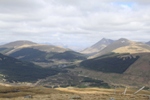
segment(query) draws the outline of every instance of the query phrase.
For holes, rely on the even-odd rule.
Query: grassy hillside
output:
[[[78,70],[78,72],[83,72],[79,74],[83,75],[81,76],[86,76],[102,80],[108,83],[113,84],[123,85],[136,86],[150,86],[150,73],[149,75],[150,69],[150,53],[138,53],[136,54],[115,54],[117,55],[112,54],[101,56],[94,59],[84,60],[86,61],[81,62],[80,66],[79,67],[75,69]]]
[[[25,81],[35,81],[39,79],[44,78],[48,76],[54,75],[58,73],[58,71],[53,69],[48,68],[46,69],[47,68],[42,68],[33,64],[34,63],[24,62],[20,61],[14,58],[2,55],[1,53],[0,55],[0,74],[4,75],[5,76],[4,78],[8,81],[22,81],[20,82]]]
[[[59,60],[64,59],[69,61],[80,60],[85,60],[86,59],[85,55],[81,54],[77,52],[71,51],[65,51],[67,52],[60,53],[56,53],[48,57],[48,58],[53,59],[58,59]]]
[[[18,51],[25,48],[30,48],[39,50],[45,52],[65,52],[67,49],[56,46],[50,45],[45,45],[36,43],[29,41],[13,41],[15,42],[11,42],[0,46],[0,53],[7,54],[8,55]]]
[[[82,62],[81,63],[80,65],[84,67],[85,68],[98,71],[109,73],[119,73],[121,74],[125,72],[130,66],[132,64],[140,57],[136,56],[137,57],[130,56],[126,56],[126,54],[118,55],[120,54],[115,54],[111,53],[113,54],[104,55],[99,57],[97,57],[93,59],[89,59]]]
[[[59,86],[64,87],[73,86],[82,88],[89,87],[97,87],[110,88],[109,84],[108,84],[101,80],[97,80],[89,77],[79,76],[77,74],[73,73],[60,73],[60,74],[52,76],[50,76],[45,79],[41,80],[38,84],[39,85],[50,87],[57,87]]]
[[[44,57],[48,54],[47,53],[36,49],[30,48],[25,48],[23,49],[22,49],[11,54],[8,56],[11,56],[21,60],[28,61],[43,62],[48,62],[48,60]]]
[[[21,60],[29,61],[40,62],[53,62],[53,59],[60,60],[74,61],[75,60],[85,60],[86,58],[85,56],[79,53],[72,51],[68,51],[60,53],[56,52],[52,52],[48,53],[43,51],[38,50],[38,49],[29,48],[25,48],[23,49],[22,49],[11,54],[9,55],[11,56]]]
[[[12,48],[1,47],[0,49],[0,53],[4,54],[14,49]]]
[[[16,41],[5,44],[1,46],[0,45],[0,49],[1,47],[10,48],[14,48],[24,45],[35,45],[36,43],[29,41],[23,40],[19,40],[21,41]]]
[[[124,88],[111,89],[97,88],[77,88],[73,87],[63,88],[54,88],[56,89],[41,87],[36,87],[18,86],[19,87],[12,86],[8,87],[2,86],[0,86],[1,90],[0,91],[0,100],[149,100],[148,94],[149,96],[150,92],[150,91],[146,90],[143,90],[138,93],[139,94],[133,95],[133,93],[139,88],[128,88],[126,94],[127,95],[122,95],[123,91],[124,93]]]

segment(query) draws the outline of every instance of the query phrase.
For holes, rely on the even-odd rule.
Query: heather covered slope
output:
[[[81,66],[85,66],[83,67],[93,70],[100,71],[106,73],[119,73],[121,74],[125,72],[130,66],[131,65],[139,58],[138,56],[134,56],[125,54],[119,55],[121,54],[117,54],[111,53],[113,54],[109,54],[98,57],[93,59],[89,59],[82,62],[81,61]]]
[[[10,57],[0,54],[0,69],[1,79],[6,79],[8,81],[15,81],[22,82],[37,81],[39,79],[44,78],[48,76],[54,75],[58,73],[58,71],[53,69],[47,68],[42,68],[38,66],[33,64],[34,63],[24,62],[23,62],[14,58]]]
[[[87,75],[87,76],[97,78],[102,80],[108,83],[119,84],[134,85],[136,86],[141,85],[146,85],[146,86],[150,85],[150,73],[149,75],[150,69],[150,53],[141,53],[137,54],[115,54],[117,55],[112,54],[99,57],[83,61],[80,65],[82,69],[87,69],[88,71],[83,71],[84,75]],[[86,74],[84,73],[86,72]]]

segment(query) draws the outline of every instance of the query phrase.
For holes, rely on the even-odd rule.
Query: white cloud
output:
[[[122,0],[120,3],[120,0],[0,0],[0,34],[4,37],[0,39],[3,43],[9,40],[24,39],[32,40],[36,42],[42,42],[42,41],[54,43],[59,41],[69,45],[74,44],[72,45],[79,44],[84,44],[87,46],[98,41],[103,37],[115,39],[122,37],[137,40],[145,41],[149,41],[150,31],[150,1],[146,0]]]

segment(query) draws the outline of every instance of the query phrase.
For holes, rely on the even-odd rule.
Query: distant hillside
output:
[[[5,44],[1,46],[0,47],[10,48],[14,48],[24,45],[33,45],[38,44],[30,41],[24,40],[19,40],[21,41],[16,41]]]
[[[110,73],[119,73],[121,74],[125,72],[130,66],[132,64],[140,57],[136,56],[135,56],[124,54],[120,55],[120,54],[111,53],[113,54],[109,54],[98,57],[93,59],[89,59],[82,62],[81,61],[81,66],[85,66],[84,67],[89,69],[103,72]]]
[[[114,42],[114,41],[110,39],[106,39],[104,38],[102,39],[98,42],[90,47],[85,49],[86,50],[81,51],[81,53],[88,54],[92,54],[96,53],[100,51],[110,44]]]
[[[84,71],[82,68],[82,73],[87,73],[83,75],[86,75],[89,77],[92,77],[97,78],[106,82],[116,84],[132,85],[136,86],[140,85],[144,85],[149,86],[150,84],[150,73],[149,75],[150,69],[150,53],[138,53],[136,54],[109,54],[101,56],[91,59],[86,60],[80,63],[80,66],[85,69],[86,69],[90,70],[85,72]]]
[[[72,51],[67,51],[60,53],[62,52],[58,53],[60,52],[52,52],[48,53],[43,51],[37,50],[39,49],[28,48],[24,48],[11,54],[9,55],[11,56],[21,60],[29,61],[40,62],[53,62],[53,60],[65,60],[69,61],[80,60],[85,60],[86,58],[85,56],[79,53]]]
[[[14,58],[10,57],[0,54],[0,74],[1,76],[2,74],[1,79],[3,78],[7,80],[8,81],[17,81],[22,82],[37,81],[38,79],[45,78],[48,76],[54,75],[58,73],[58,71],[53,69],[47,68],[42,68],[38,66],[33,64],[34,63],[24,62],[20,61]]]
[[[146,43],[146,44],[150,45],[150,41]]]
[[[92,58],[97,57],[105,54],[113,52],[116,53],[131,53],[132,54],[137,53],[150,52],[150,46],[140,42],[136,42],[132,41],[122,38],[118,40],[109,45],[105,48],[93,56],[90,57]]]
[[[17,41],[13,42],[0,46],[0,53],[1,53],[14,57],[18,59],[27,61],[42,62],[53,62],[53,59],[60,60],[72,61],[77,60],[84,60],[87,58],[84,55],[64,48],[51,45],[47,45],[39,44],[28,41]]]
[[[46,52],[62,52],[67,51],[67,49],[51,45],[46,45],[34,43],[30,41],[17,41],[13,42],[0,46],[0,53],[7,54],[8,55],[24,48],[31,48]]]

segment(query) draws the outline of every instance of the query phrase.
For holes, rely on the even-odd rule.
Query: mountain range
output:
[[[36,81],[40,79],[39,85],[66,85],[64,84],[78,86],[82,83],[82,86],[100,86],[97,84],[98,82],[105,83],[100,85],[106,86],[114,84],[138,86],[144,86],[142,85],[149,86],[150,84],[150,80],[149,82],[150,76],[149,74],[150,70],[150,47],[149,42],[145,43],[137,42],[123,38],[117,40],[113,40],[104,38],[91,46],[80,52],[78,52],[65,48],[52,45],[48,45],[40,44],[29,41],[16,41],[2,45],[0,47],[1,58],[0,59],[0,79],[4,78],[9,81]],[[68,79],[65,79],[67,75]],[[79,80],[81,82],[75,82]]]
[[[92,57],[92,58],[96,57],[110,53],[113,53],[111,52],[116,53],[121,53],[119,54],[124,53],[132,53],[130,54],[139,53],[150,52],[150,46],[146,44],[145,43],[132,41],[124,38],[122,38],[120,39],[115,41],[103,49],[94,55],[90,57]]]
[[[27,61],[42,62],[53,62],[55,60],[67,60],[65,61],[81,60],[86,59],[83,54],[78,53],[69,49],[66,49],[61,47],[50,45],[45,45],[36,43],[29,41],[17,41],[9,43],[8,43],[4,45],[0,46],[0,53],[2,53],[6,55],[8,55],[12,57],[14,57],[18,59]]]

